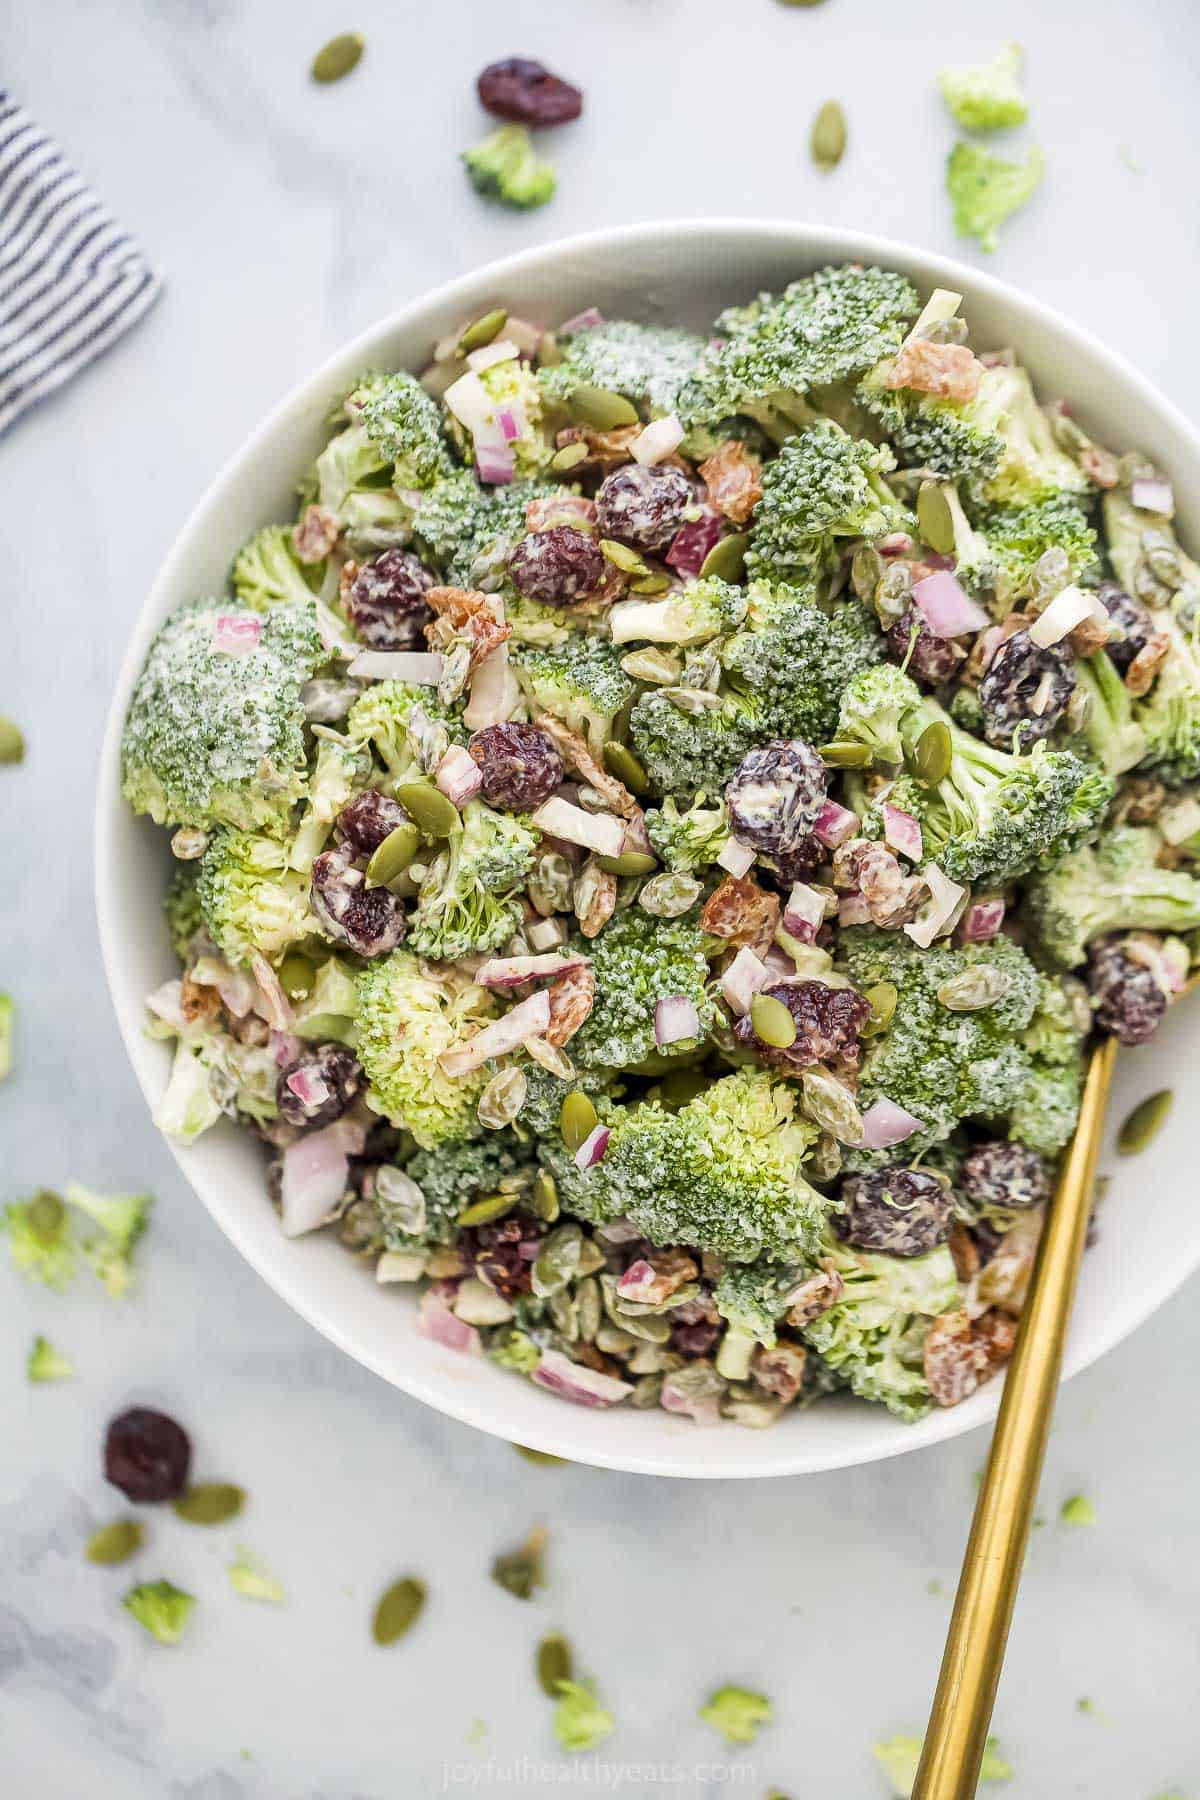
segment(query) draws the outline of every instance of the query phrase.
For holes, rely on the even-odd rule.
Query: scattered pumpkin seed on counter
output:
[[[531,1599],[534,1589],[546,1586],[544,1550],[548,1540],[548,1532],[541,1526],[532,1531],[524,1544],[515,1551],[498,1554],[493,1560],[491,1567],[491,1578],[509,1593],[521,1600]]]
[[[1173,1090],[1165,1089],[1156,1092],[1147,1097],[1130,1112],[1120,1127],[1117,1138],[1117,1149],[1121,1155],[1130,1155],[1138,1153],[1147,1147],[1161,1128],[1170,1110],[1174,1097]]]
[[[132,1519],[120,1519],[100,1528],[89,1539],[86,1550],[86,1557],[89,1562],[100,1565],[115,1565],[126,1561],[140,1549],[144,1540],[144,1529],[140,1522]]]
[[[572,1679],[573,1659],[570,1642],[561,1634],[555,1633],[544,1637],[537,1647],[535,1665],[538,1681],[544,1693],[551,1698],[558,1698],[561,1683]]]
[[[527,1461],[540,1466],[568,1466],[568,1459],[524,1445],[514,1443],[513,1447],[517,1454]]]
[[[331,84],[347,76],[357,65],[365,51],[365,40],[360,33],[342,33],[328,41],[318,52],[312,61],[310,73],[313,80],[320,84]]]
[[[827,171],[832,169],[840,163],[847,144],[847,125],[844,110],[838,100],[825,101],[819,110],[813,124],[810,142],[812,158],[818,168]]]
[[[402,1578],[388,1588],[379,1600],[373,1616],[372,1633],[375,1643],[384,1648],[397,1641],[413,1628],[425,1605],[427,1593],[425,1584],[418,1578]]]
[[[222,1524],[242,1512],[246,1497],[245,1491],[236,1485],[223,1483],[211,1483],[194,1486],[172,1502],[172,1508],[180,1518],[194,1524],[211,1525]]]

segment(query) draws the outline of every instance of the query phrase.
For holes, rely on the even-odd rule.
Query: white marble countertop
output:
[[[5,16],[5,81],[67,148],[166,271],[166,296],[132,338],[0,444],[0,523],[9,624],[0,706],[29,728],[25,771],[4,778],[0,980],[20,1004],[19,1071],[0,1097],[5,1196],[77,1176],[100,1188],[152,1187],[160,1198],[137,1295],[119,1306],[87,1291],[52,1297],[1,1271],[0,1338],[0,1788],[18,1800],[402,1800],[455,1788],[548,1795],[568,1787],[528,1665],[538,1636],[564,1628],[620,1720],[603,1768],[576,1768],[576,1785],[640,1792],[646,1765],[678,1764],[669,1792],[870,1800],[885,1790],[868,1752],[873,1739],[921,1730],[984,1443],[978,1435],[873,1468],[760,1485],[670,1484],[575,1468],[541,1469],[391,1390],[326,1344],[277,1300],[218,1233],[158,1142],[119,1045],[98,961],[89,878],[92,769],[112,673],[147,583],[200,487],[270,404],[319,359],[396,302],[478,261],[595,224],[708,212],[819,218],[955,249],[939,178],[952,133],[931,87],[930,64],[990,50],[993,14],[936,0],[837,0],[814,12],[756,0],[593,0],[593,4],[358,1],[353,11],[285,0],[48,0]],[[1199,1795],[1195,1391],[1200,1325],[1194,1282],[1135,1337],[1064,1391],[996,1719],[1017,1800]],[[1200,32],[1189,0],[1147,0],[1108,23],[1087,0],[1006,0],[998,26],[1027,45],[1036,134],[1051,160],[1043,196],[1008,228],[994,269],[1094,328],[1196,412],[1194,170],[1180,146],[1198,97]],[[89,1528],[120,1509],[98,1473],[103,1422],[133,1398],[166,1406],[193,1431],[200,1473],[244,1483],[252,1501],[239,1526],[206,1533],[156,1514],[141,1567],[200,1595],[186,1643],[161,1650],[118,1609],[129,1571],[89,1568],[80,1553]],[[483,62],[516,51],[538,55],[587,87],[588,115],[554,142],[559,198],[529,218],[488,210],[468,190],[455,154],[483,130],[471,84]],[[731,1680],[772,1694],[778,1719],[751,1750],[727,1755],[694,1714],[710,1688]],[[487,1581],[489,1559],[541,1519],[552,1528],[551,1587],[524,1608]],[[385,1654],[369,1642],[368,1615],[381,1586],[410,1570],[427,1579],[432,1598],[418,1637]],[[285,1613],[239,1600],[222,1572],[234,1542],[247,1542],[282,1576],[291,1596]],[[811,111],[831,93],[848,106],[852,148],[834,177],[814,174],[804,148]],[[367,34],[368,59],[343,87],[316,91],[305,78],[313,49],[348,25]],[[23,1358],[39,1330],[77,1360],[73,1385],[27,1390]],[[1082,1488],[1098,1509],[1092,1529],[1057,1523],[1061,1499]],[[715,125],[690,95],[717,102]]]

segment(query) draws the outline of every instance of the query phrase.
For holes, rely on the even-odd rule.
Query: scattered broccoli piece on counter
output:
[[[286,1593],[281,1583],[274,1577],[246,1550],[239,1547],[234,1561],[226,1567],[230,1582],[236,1592],[247,1598],[276,1605],[283,1604],[286,1599]]]
[[[6,993],[0,993],[0,1082],[11,1074],[13,1066],[13,1048],[15,1007],[12,997]]]
[[[409,942],[414,952],[434,960],[452,962],[474,951],[497,950],[513,935],[521,915],[512,897],[533,864],[539,836],[516,815],[497,812],[478,800],[469,802],[463,812],[463,823],[431,866],[410,921]]]
[[[705,340],[682,328],[613,319],[557,338],[562,360],[538,373],[544,393],[552,400],[567,402],[577,386],[590,386],[622,394],[652,418],[674,412],[681,387],[697,370],[705,353]]]
[[[637,692],[634,682],[623,672],[615,645],[602,638],[575,635],[560,647],[524,645],[511,652],[510,662],[533,712],[551,712],[572,730],[585,738],[594,756],[601,756],[606,741],[622,735],[622,721]]]
[[[1022,53],[1019,45],[1010,43],[999,50],[988,63],[942,70],[937,78],[944,100],[956,120],[967,129],[984,131],[1007,128],[1024,122],[1028,115],[1028,107],[1019,83]]]
[[[1185,870],[1160,868],[1156,860],[1161,843],[1157,833],[1148,827],[1118,826],[1109,829],[1094,846],[1081,847],[1049,871],[1033,878],[1025,893],[1022,915],[1034,947],[1059,967],[1072,968],[1084,962],[1089,942],[1110,932],[1136,929],[1176,933],[1188,932],[1200,925],[1200,883]]]
[[[923,1741],[914,1737],[896,1736],[887,1742],[873,1745],[873,1754],[890,1783],[895,1800],[910,1800],[921,1756]],[[997,1738],[988,1736],[979,1773],[981,1781],[997,1782],[1011,1780],[1013,1770],[999,1753]]]
[[[746,565],[749,575],[784,583],[802,583],[823,573],[831,565],[839,538],[880,537],[911,521],[882,478],[896,463],[889,449],[850,436],[830,422],[789,437],[762,474],[763,496],[753,515]]]
[[[209,934],[231,963],[248,963],[257,952],[274,961],[313,929],[307,876],[290,867],[288,845],[263,835],[222,826],[213,835],[198,864],[197,894]]]
[[[462,153],[462,159],[472,184],[479,193],[502,204],[521,209],[535,208],[549,201],[556,190],[556,175],[551,165],[537,157],[528,128],[524,124],[508,123],[494,130],[477,145]]]
[[[25,740],[22,732],[15,722],[4,715],[0,715],[0,766],[14,766],[23,762],[25,751]]]
[[[32,1385],[73,1379],[75,1371],[69,1359],[56,1350],[45,1337],[39,1335],[34,1338],[27,1359],[27,1378]]]
[[[1094,1505],[1088,1497],[1078,1493],[1064,1501],[1060,1510],[1060,1518],[1065,1523],[1075,1525],[1094,1525],[1097,1521],[1097,1514]]]
[[[431,1151],[419,1150],[406,1164],[405,1173],[419,1187],[424,1200],[425,1224],[419,1233],[404,1224],[402,1211],[377,1188],[375,1203],[383,1221],[387,1249],[409,1249],[416,1243],[449,1243],[454,1237],[458,1215],[477,1198],[498,1191],[502,1181],[519,1176],[531,1168],[531,1156],[509,1131],[491,1131],[473,1140],[446,1143]]]
[[[573,1052],[581,1066],[630,1070],[656,1055],[670,1057],[688,1053],[707,1035],[715,1020],[715,1003],[707,992],[708,968],[700,931],[683,919],[664,919],[634,907],[616,915],[592,943],[592,968],[596,984],[594,1008],[573,1043]],[[659,1047],[654,1036],[656,1002],[678,995],[692,1001],[698,1014],[699,1035]]]
[[[747,626],[725,644],[722,659],[727,679],[752,704],[760,738],[797,737],[814,744],[828,740],[833,733],[843,693],[863,672],[882,660],[886,647],[873,617],[855,600],[840,600],[820,608],[810,592],[784,586],[772,589],[762,582],[751,586]]]
[[[451,1079],[441,1068],[437,1058],[487,1022],[494,1013],[494,1001],[484,989],[451,969],[436,977],[423,969],[417,957],[403,948],[368,963],[359,977],[359,1058],[368,1078],[367,1105],[411,1133],[420,1149],[431,1149],[479,1134],[475,1105],[489,1076],[486,1068]]]
[[[138,1584],[122,1597],[122,1604],[148,1633],[162,1643],[172,1645],[179,1641],[195,1602],[194,1596],[176,1587],[166,1579],[151,1583]]]
[[[67,1185],[64,1197],[70,1207],[83,1214],[98,1228],[96,1234],[86,1239],[82,1246],[85,1255],[110,1295],[117,1299],[126,1293],[133,1279],[133,1253],[147,1226],[154,1199],[147,1193],[104,1196],[73,1182]]]
[[[949,154],[945,184],[953,207],[955,228],[960,236],[975,238],[985,252],[996,250],[998,229],[1011,214],[1027,203],[1040,184],[1045,172],[1045,158],[1037,147],[1030,148],[1024,163],[1009,162],[997,157],[976,144],[960,141]]]
[[[409,372],[399,371],[374,378],[351,396],[350,411],[359,414],[366,437],[391,465],[394,487],[408,489],[425,488],[452,470],[443,435],[441,407]]]
[[[293,604],[301,607],[314,605],[313,594],[294,549],[291,527],[275,525],[262,528],[245,544],[233,563],[230,577],[238,602],[243,606],[262,614],[269,613],[276,605]]]
[[[1099,571],[1096,535],[1083,510],[1081,497],[1068,490],[1048,493],[1012,504],[996,504],[984,508],[977,516],[976,524],[987,546],[988,585],[995,590],[998,606],[1005,610],[1031,594],[1035,566],[1048,549],[1062,550],[1068,560],[1070,581],[1091,581]],[[1019,473],[1015,460],[1003,466],[994,486],[1019,487],[1027,482],[1035,488],[1041,478],[1033,461],[1026,462]]]
[[[699,644],[735,630],[746,616],[747,598],[741,589],[716,578],[689,579],[682,590],[659,600],[626,599],[614,606],[608,618],[614,643],[650,642],[681,646]]]
[[[706,1704],[699,1709],[699,1717],[721,1734],[728,1745],[748,1744],[754,1741],[761,1726],[771,1722],[774,1716],[770,1700],[765,1696],[735,1685],[725,1685],[713,1692]]]
[[[890,1411],[909,1422],[922,1417],[932,1404],[923,1367],[924,1338],[933,1317],[956,1310],[962,1302],[951,1251],[943,1244],[921,1256],[907,1258],[855,1250],[830,1237],[824,1246],[846,1286],[841,1300],[803,1329],[802,1336],[856,1395],[885,1404]]]
[[[553,1719],[555,1735],[562,1748],[569,1752],[581,1752],[594,1748],[612,1734],[616,1723],[613,1714],[601,1705],[590,1685],[562,1678],[558,1683],[559,1698],[554,1709]]]
[[[4,1225],[9,1235],[11,1260],[18,1270],[52,1289],[61,1291],[70,1283],[76,1268],[76,1245],[66,1208],[61,1198],[50,1190],[39,1190],[30,1200],[10,1203],[4,1208]]]
[[[306,775],[302,686],[328,657],[317,629],[315,608],[280,604],[263,621],[255,611],[232,612],[220,601],[206,601],[181,608],[162,627],[151,648],[130,705],[122,742],[122,791],[135,811],[149,813],[157,823],[208,828],[221,822],[247,830],[286,831],[292,806],[303,795]],[[254,647],[235,653],[217,648],[217,620],[253,621],[261,633]]]
[[[442,705],[433,689],[399,681],[387,680],[370,684],[353,704],[345,722],[344,737],[352,746],[370,745],[379,761],[396,781],[421,776],[417,727],[422,719],[445,730],[451,742],[466,741],[461,715]]]
[[[681,811],[673,796],[667,795],[660,808],[647,811],[645,815],[646,829],[655,853],[672,870],[687,873],[714,863],[729,840],[728,810],[723,799],[718,797],[711,801],[706,794],[700,792],[687,810]]]

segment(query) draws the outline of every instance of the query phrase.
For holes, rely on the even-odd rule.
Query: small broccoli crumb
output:
[[[1028,107],[1019,84],[1022,53],[1019,45],[1010,44],[1003,47],[988,63],[944,70],[938,76],[943,99],[956,120],[967,129],[984,131],[1011,127],[1024,122],[1028,114]]]
[[[1094,1525],[1097,1521],[1097,1514],[1093,1503],[1089,1498],[1081,1494],[1076,1494],[1064,1501],[1060,1509],[1060,1518],[1062,1522],[1073,1525]]]
[[[0,993],[0,1080],[4,1080],[11,1074],[13,1066],[13,1050],[15,1007],[12,997],[6,993]]]
[[[33,1341],[27,1360],[27,1376],[30,1383],[40,1384],[72,1379],[75,1372],[70,1360],[54,1348],[45,1337],[38,1335]]]
[[[699,1710],[699,1717],[718,1731],[729,1745],[749,1744],[754,1741],[761,1726],[773,1720],[772,1704],[766,1696],[735,1685],[726,1685],[716,1690]]]
[[[591,1684],[562,1679],[558,1683],[559,1698],[554,1709],[553,1726],[559,1743],[567,1752],[581,1752],[594,1748],[610,1736],[615,1728],[615,1717],[599,1703]]]
[[[139,1584],[123,1595],[122,1604],[150,1635],[162,1643],[172,1645],[178,1642],[187,1623],[195,1602],[194,1596],[163,1579],[152,1583]]]
[[[528,128],[522,124],[510,123],[497,128],[477,145],[463,153],[462,159],[474,188],[485,197],[518,209],[531,209],[544,204],[552,198],[556,187],[556,176],[551,165],[536,156]]]
[[[239,1547],[234,1561],[228,1565],[227,1572],[232,1586],[241,1596],[258,1601],[277,1605],[285,1603],[286,1597],[285,1588],[246,1550]]]
[[[1045,174],[1045,160],[1039,148],[1031,148],[1023,164],[1008,162],[975,145],[961,140],[951,152],[947,165],[947,189],[953,206],[955,227],[960,236],[975,238],[984,251],[996,250],[998,228],[1015,211],[1027,203]]]
[[[484,989],[462,978],[440,980],[406,949],[368,963],[359,979],[359,1057],[369,1081],[367,1104],[398,1126],[409,1130],[422,1150],[479,1134],[475,1105],[488,1077],[487,1068],[454,1079],[444,1074],[437,1058],[493,1016],[494,1002]]]
[[[920,1760],[923,1739],[898,1735],[891,1740],[873,1745],[872,1753],[890,1784],[894,1800],[910,1800]],[[980,1780],[986,1782],[1003,1782],[1012,1779],[1012,1768],[999,1752],[997,1738],[989,1736],[986,1741],[980,1769]]]

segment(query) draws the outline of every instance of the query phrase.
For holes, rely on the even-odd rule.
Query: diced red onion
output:
[[[567,930],[563,921],[556,917],[538,918],[526,927],[526,935],[534,950],[538,952],[546,952],[566,942]]]
[[[658,1272],[645,1258],[637,1258],[616,1281],[616,1292],[621,1298],[638,1303],[652,1303],[657,1297],[657,1284],[660,1279]]]
[[[699,1036],[700,1029],[698,1012],[694,1003],[686,995],[671,995],[657,1001],[654,1014],[654,1033],[656,1045],[660,1047]]]
[[[443,396],[446,406],[465,428],[476,438],[492,419],[494,403],[478,374],[469,370],[450,385]]]
[[[952,638],[984,630],[990,623],[988,615],[964,590],[954,575],[946,570],[939,570],[913,584],[912,592],[913,600],[921,614],[931,635],[941,638]]]
[[[521,435],[518,426],[513,407],[505,407],[498,410],[496,417],[497,424],[504,439],[510,443],[514,441]]]
[[[936,938],[947,934],[952,930],[968,899],[968,889],[951,881],[936,864],[928,863],[921,872],[930,892],[930,898],[915,922],[902,926],[905,934],[921,948],[928,948]]]
[[[561,798],[553,795],[530,816],[532,824],[549,835],[594,851],[599,855],[615,857],[622,853],[625,840],[625,825],[623,821],[608,813],[591,814]]]
[[[573,1403],[594,1408],[608,1407],[626,1398],[632,1391],[631,1385],[600,1372],[575,1363],[558,1351],[545,1350],[531,1376],[534,1383]]]
[[[1028,639],[1042,649],[1050,648],[1060,642],[1084,620],[1094,616],[1107,632],[1110,622],[1108,613],[1097,597],[1073,584],[1059,592],[1028,628]]]
[[[908,812],[885,802],[881,808],[884,827],[884,839],[889,848],[916,863],[921,861],[923,854],[923,834],[919,821]]]
[[[323,1105],[330,1097],[329,1087],[318,1070],[314,1068],[307,1069],[301,1068],[294,1071],[285,1078],[287,1088],[300,1100],[302,1105],[316,1107]]]
[[[251,968],[258,993],[253,1009],[273,1028],[282,1032],[290,1032],[294,1015],[274,969],[261,953],[255,953],[251,960]]]
[[[522,357],[531,358],[536,355],[541,346],[545,334],[543,328],[517,317],[510,316],[506,322],[505,330],[508,338],[517,348]]]
[[[727,840],[716,860],[717,864],[736,879],[744,877],[755,862],[755,852],[732,837]]]
[[[459,809],[479,793],[482,787],[482,770],[463,746],[455,745],[448,748],[439,761],[434,772],[435,786]]]
[[[964,943],[985,941],[997,935],[1003,926],[1007,904],[1002,896],[972,902],[967,908],[959,928],[959,937]]]
[[[602,1124],[597,1124],[576,1151],[574,1155],[575,1164],[584,1173],[600,1162],[606,1153],[611,1135],[610,1127]]]
[[[219,614],[214,621],[212,644],[217,652],[238,656],[243,656],[252,652],[258,647],[262,630],[262,620],[256,616]]]
[[[782,917],[783,928],[793,937],[804,943],[814,943],[825,914],[825,898],[805,883],[797,881],[792,886]]]
[[[478,374],[496,364],[517,359],[519,355],[518,347],[511,339],[501,338],[468,353],[466,360],[468,368]]]
[[[856,814],[835,802],[826,799],[813,828],[813,835],[827,848],[835,849],[857,834],[860,820]]]
[[[871,923],[871,913],[869,904],[861,892],[856,890],[839,897],[838,920],[839,926],[845,927]]]
[[[467,1073],[481,1066],[484,1062],[508,1053],[521,1045],[525,1039],[543,1035],[550,1022],[550,1001],[546,990],[540,990],[479,1031],[475,1036],[441,1055],[438,1060],[444,1072],[452,1077]]]
[[[341,1202],[349,1183],[349,1162],[343,1134],[338,1133],[334,1126],[305,1135],[283,1150],[280,1194],[282,1230],[290,1238],[322,1226]]]
[[[697,1426],[712,1427],[720,1424],[719,1397],[716,1393],[696,1394],[676,1385],[669,1374],[663,1384],[660,1394],[660,1404],[664,1410],[691,1418]]]
[[[483,1352],[479,1330],[457,1317],[442,1298],[429,1289],[422,1296],[419,1307],[417,1327],[419,1334],[450,1350],[471,1355],[479,1355]]]
[[[740,1016],[748,1013],[753,997],[769,980],[768,966],[747,946],[742,946],[720,977],[721,992],[731,1009]]]
[[[673,413],[648,423],[630,445],[631,454],[638,463],[649,466],[660,462],[675,452],[684,437],[684,429],[676,415]]]
[[[905,555],[913,548],[913,541],[909,533],[899,531],[890,534],[877,541],[874,547],[879,554],[886,559]]]
[[[563,336],[575,334],[604,324],[605,320],[601,312],[595,306],[589,306],[563,323],[558,328],[558,334]]]
[[[684,523],[675,534],[665,554],[664,561],[686,577],[698,576],[708,554],[725,533],[725,523],[722,516],[714,510],[706,508],[700,518]]]
[[[277,1066],[281,1068],[288,1067],[298,1059],[304,1047],[302,1040],[293,1034],[272,1029],[269,1033],[268,1045]]]
[[[438,652],[364,650],[358,652],[346,671],[352,677],[369,680],[395,680],[423,686],[436,686],[442,674],[444,657]]]
[[[890,1099],[880,1098],[862,1116],[863,1132],[860,1142],[862,1147],[874,1150],[882,1150],[904,1142],[923,1127],[924,1122]]]
[[[485,962],[476,973],[475,979],[481,986],[499,989],[511,988],[532,980],[544,978],[556,979],[585,966],[587,959],[582,956],[565,956],[549,953],[542,955],[520,956],[504,958],[492,958]]]
[[[1175,505],[1172,485],[1167,479],[1158,477],[1138,477],[1131,483],[1130,496],[1133,506],[1137,509],[1170,517],[1174,515]]]
[[[476,468],[480,481],[492,485],[506,485],[511,483],[515,476],[515,459],[509,449],[477,445]]]

